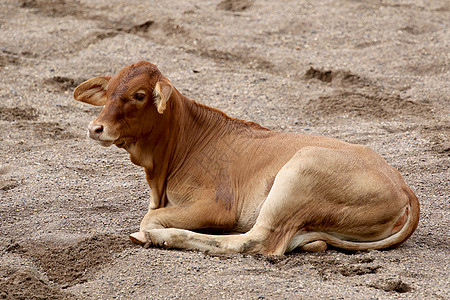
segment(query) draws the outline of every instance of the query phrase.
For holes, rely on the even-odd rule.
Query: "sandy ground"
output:
[[[127,1],[1,0],[0,8],[0,298],[13,299],[92,299],[172,299],[385,299],[390,298],[449,299],[449,186],[450,4],[448,0],[274,1],[228,0],[222,1]],[[128,234],[137,230],[148,204],[149,192],[142,169],[132,164],[125,152],[116,148],[103,148],[85,138],[87,124],[100,110],[74,101],[71,96],[75,85],[94,76],[114,74],[124,66],[140,60],[154,62],[184,95],[220,109],[232,116],[255,121],[274,130],[303,132],[331,136],[372,147],[398,168],[421,201],[421,221],[415,234],[401,247],[393,250],[346,253],[333,250],[318,254],[294,253],[279,258],[239,255],[214,256],[202,253],[138,247],[128,241]]]

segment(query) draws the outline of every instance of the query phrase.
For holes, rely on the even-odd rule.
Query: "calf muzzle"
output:
[[[99,141],[101,140],[100,137],[102,134],[104,130],[103,125],[101,125],[95,124],[91,122],[88,126],[88,136],[93,139]]]

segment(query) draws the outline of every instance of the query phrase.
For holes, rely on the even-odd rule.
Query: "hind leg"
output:
[[[326,242],[322,241],[315,241],[306,244],[300,247],[301,250],[307,252],[322,252],[326,251],[327,247],[327,246]]]
[[[261,250],[264,254],[271,255],[281,255],[294,249],[290,248],[292,239],[300,234],[304,234],[309,237],[310,233],[306,231],[306,227],[314,217],[312,211],[317,209],[315,206],[321,205],[320,200],[316,200],[315,187],[322,182],[319,178],[315,178],[315,174],[317,155],[319,151],[317,147],[305,147],[299,151],[281,168],[276,177],[273,185],[257,219],[254,230],[258,231],[263,240]],[[296,243],[294,248],[299,247],[306,251],[317,252],[326,250],[326,243],[318,239],[306,239]]]

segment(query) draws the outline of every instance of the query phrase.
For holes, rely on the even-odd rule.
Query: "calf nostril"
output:
[[[101,125],[99,125],[95,127],[94,132],[97,134],[101,134],[103,131],[103,126]]]

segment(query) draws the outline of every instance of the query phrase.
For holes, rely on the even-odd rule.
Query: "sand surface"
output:
[[[13,299],[147,299],[388,299],[392,298],[449,299],[449,252],[450,56],[450,4],[449,0],[275,1],[226,0],[222,1],[129,1],[1,0],[0,8],[0,298]],[[140,60],[147,60],[156,64],[181,92],[190,98],[221,109],[231,116],[254,121],[271,129],[325,135],[370,146],[400,171],[421,201],[421,221],[415,234],[401,247],[393,250],[346,253],[333,250],[318,254],[294,253],[278,258],[243,255],[210,255],[202,253],[139,247],[129,241],[128,234],[138,230],[140,221],[147,209],[150,191],[145,181],[143,169],[132,164],[124,151],[113,147],[103,148],[86,138],[87,124],[99,113],[99,109],[72,100],[73,88],[93,76],[112,75],[126,65]]]

